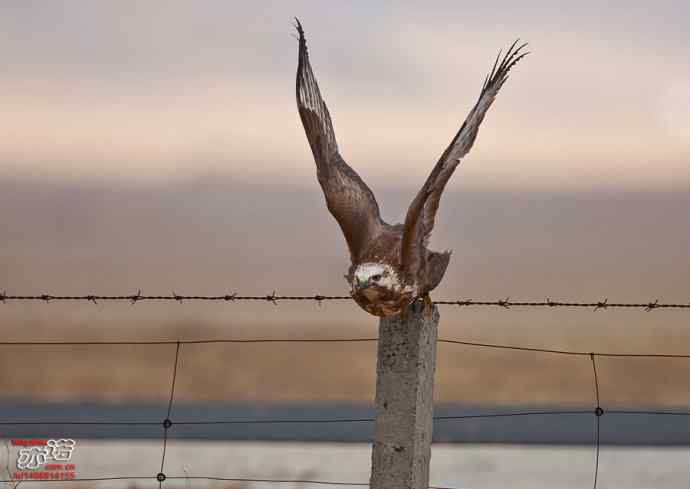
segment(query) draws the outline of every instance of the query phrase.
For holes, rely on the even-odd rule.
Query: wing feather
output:
[[[522,51],[527,44],[518,45],[517,39],[510,47],[502,59],[500,51],[490,72],[486,77],[477,101],[459,130],[432,170],[426,181],[408,209],[404,228],[401,260],[405,271],[414,275],[421,264],[423,249],[432,231],[441,196],[446,184],[461,160],[471,149],[476,138],[479,127],[500,89],[505,82],[512,67],[529,53]]]
[[[355,171],[344,161],[339,152],[329,111],[322,97],[310,64],[304,32],[298,18],[296,26],[299,36],[299,53],[296,83],[296,94],[298,109],[317,167],[317,176],[324,193],[328,208],[339,224],[347,242],[353,263],[357,261],[372,238],[380,232],[382,224],[378,205],[372,192]]]

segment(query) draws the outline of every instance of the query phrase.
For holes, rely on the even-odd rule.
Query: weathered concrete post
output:
[[[436,359],[437,328],[440,316],[436,306],[425,310],[420,300],[399,315],[380,319],[379,331],[377,371],[375,435],[372,456],[371,489],[427,489],[429,482],[429,468],[433,421],[433,388]]]

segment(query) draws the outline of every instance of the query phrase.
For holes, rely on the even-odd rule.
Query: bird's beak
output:
[[[374,289],[367,288],[363,288],[362,292],[367,299],[372,302],[373,302],[377,301],[380,295],[379,291],[378,291]]]

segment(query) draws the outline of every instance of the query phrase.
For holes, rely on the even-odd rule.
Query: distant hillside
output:
[[[176,187],[101,187],[86,184],[56,185],[19,181],[0,183],[0,289],[12,293],[104,293],[208,294],[229,293],[344,294],[347,288],[342,276],[348,265],[345,244],[316,184],[289,191],[274,187],[243,187],[226,183],[198,182]],[[561,299],[628,301],[661,299],[686,303],[690,292],[690,228],[687,224],[690,193],[556,194],[455,193],[445,196],[432,246],[455,251],[445,279],[434,298]],[[0,306],[0,335],[6,340],[161,339],[239,337],[375,337],[377,321],[349,303],[201,304],[8,303]],[[177,395],[182,399],[293,400],[369,400],[373,396],[375,345],[371,344],[290,344],[184,346]],[[442,307],[441,334],[445,338],[590,351],[690,353],[688,311],[616,311],[461,308]],[[174,352],[168,347],[112,347],[0,347],[0,391],[5,398],[32,397],[47,399],[165,399]],[[477,402],[585,402],[592,398],[590,365],[582,359],[441,345],[436,392],[439,400]],[[612,359],[600,361],[602,396],[609,401],[666,405],[690,404],[686,360]],[[385,216],[402,216],[414,189],[378,191]]]

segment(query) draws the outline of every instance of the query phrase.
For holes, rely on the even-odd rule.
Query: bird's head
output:
[[[383,263],[363,263],[354,267],[346,277],[351,286],[351,294],[358,304],[368,312],[378,316],[383,316],[396,314],[400,311],[401,305],[408,302],[407,297],[411,291],[410,287],[405,287],[401,281],[398,273],[391,265]]]

